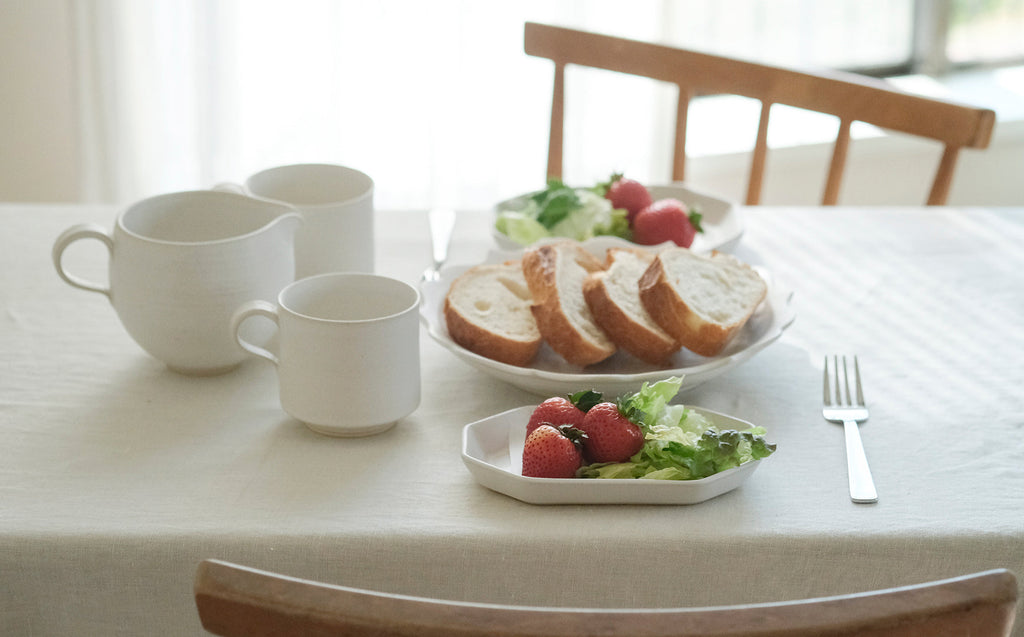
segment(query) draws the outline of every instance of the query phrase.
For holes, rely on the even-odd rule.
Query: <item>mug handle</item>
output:
[[[271,320],[280,328],[276,306],[263,300],[254,300],[245,303],[238,308],[231,317],[230,326],[231,334],[241,348],[252,354],[265,359],[276,365],[280,362],[278,357],[267,349],[254,345],[244,340],[239,334],[239,330],[243,322],[251,317],[262,316]]]
[[[101,241],[107,248],[109,255],[113,257],[113,238],[105,229],[95,224],[79,224],[64,231],[55,242],[52,252],[52,259],[58,274],[63,280],[74,287],[103,294],[111,299],[111,289],[85,280],[65,271],[62,262],[63,253],[70,244],[80,239],[92,238]]]

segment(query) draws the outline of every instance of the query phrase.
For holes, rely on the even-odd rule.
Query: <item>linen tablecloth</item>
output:
[[[169,372],[128,338],[106,298],[69,287],[57,277],[49,257],[56,235],[75,222],[112,223],[118,210],[104,206],[2,205],[0,214],[0,635],[201,635],[191,595],[193,570],[201,558],[213,557],[350,586],[471,601],[578,606],[698,606],[802,598],[909,584],[1002,566],[1024,575],[1024,209],[924,208],[743,208],[745,232],[735,253],[764,266],[793,289],[797,319],[781,339],[749,361],[680,398],[764,426],[778,448],[738,490],[694,506],[535,506],[476,485],[458,456],[463,425],[541,399],[475,371],[421,333],[422,403],[414,413],[385,434],[362,439],[334,439],[314,433],[280,411],[273,366],[254,358],[223,377],[191,378]],[[848,498],[843,431],[820,418],[822,357],[833,352],[859,355],[871,416],[861,431],[880,497],[876,505],[856,505]],[[378,212],[377,271],[414,283],[430,261],[426,213]],[[459,213],[451,260],[468,264],[482,260],[490,246],[488,213]],[[106,251],[95,242],[76,247],[65,257],[81,276],[105,277]]]

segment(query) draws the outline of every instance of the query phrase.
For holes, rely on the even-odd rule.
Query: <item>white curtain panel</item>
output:
[[[161,192],[208,187],[222,181],[238,181],[263,168],[287,163],[330,162],[359,168],[375,178],[378,209],[442,206],[485,209],[501,199],[544,185],[552,76],[552,63],[523,54],[523,23],[528,20],[571,25],[646,39],[661,38],[667,2],[651,0],[617,1],[299,0],[83,0],[76,2],[86,199],[122,203]],[[584,71],[569,78],[566,178],[584,185],[619,170],[643,179],[667,179],[671,88],[605,73],[593,78]]]

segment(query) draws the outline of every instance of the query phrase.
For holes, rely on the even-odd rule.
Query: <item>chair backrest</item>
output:
[[[960,148],[987,148],[996,119],[993,111],[898,91],[883,81],[849,73],[799,71],[661,45],[535,23],[525,23],[524,48],[527,54],[552,60],[555,67],[547,170],[549,177],[562,177],[565,68],[570,64],[641,76],[679,86],[674,139],[672,181],[685,180],[687,114],[691,100],[699,95],[722,94],[743,96],[761,101],[761,114],[749,174],[746,202],[749,206],[759,204],[767,154],[768,114],[775,103],[836,116],[840,123],[822,200],[823,205],[836,205],[847,156],[852,122],[858,121],[939,142],[945,146],[926,202],[930,205],[943,205],[947,200]]]
[[[486,637],[506,635],[521,637],[582,637],[586,635],[653,637],[816,637],[822,635],[876,637],[930,637],[936,635],[983,637],[1007,637],[1013,624],[1017,594],[1016,577],[1006,570],[995,570],[925,584],[857,594],[790,602],[724,607],[681,609],[586,609],[523,607],[453,602],[380,593],[293,578],[214,560],[205,560],[198,567],[194,588],[199,617],[206,631],[223,636],[346,636]]]

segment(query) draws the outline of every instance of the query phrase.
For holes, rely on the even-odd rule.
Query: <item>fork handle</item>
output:
[[[845,420],[844,425],[845,441],[846,445],[850,494],[852,501],[858,503],[870,503],[877,502],[877,495],[860,436],[858,424],[851,420]]]

